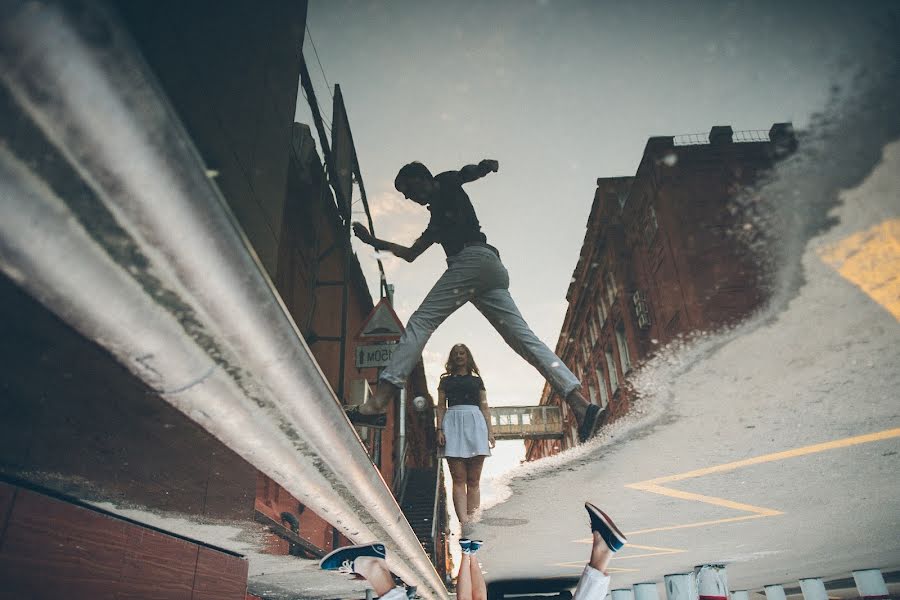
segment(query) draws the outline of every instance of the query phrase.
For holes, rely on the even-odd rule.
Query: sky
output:
[[[579,254],[598,177],[634,175],[648,136],[707,133],[712,125],[730,125],[736,130],[767,130],[775,122],[790,121],[802,129],[848,79],[848,48],[865,40],[858,34],[869,17],[851,3],[801,2],[616,2],[529,0],[483,2],[310,0],[304,53],[325,118],[331,121],[329,86],[341,86],[378,237],[409,246],[424,229],[430,213],[393,190],[393,179],[402,164],[419,159],[435,173],[493,157],[500,162],[499,172],[465,186],[490,244],[497,246],[511,277],[510,291],[534,332],[553,349],[567,308],[565,296]],[[541,376],[510,349],[470,304],[451,316],[434,335],[423,353],[428,380],[434,388],[452,344],[463,342],[470,347],[483,375],[492,406],[537,404],[544,384]],[[383,258],[388,280],[395,286],[395,309],[405,322],[446,266],[443,251],[437,244],[411,264],[386,254]],[[484,468],[487,476],[517,462],[524,455],[522,442],[504,442]],[[374,297],[378,298],[378,279],[373,249],[353,241]],[[312,123],[303,94],[298,95],[297,121]],[[355,204],[355,219],[365,221],[361,203]]]

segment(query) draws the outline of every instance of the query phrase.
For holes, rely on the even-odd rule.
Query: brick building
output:
[[[678,336],[701,330],[709,330],[742,320],[766,301],[762,269],[735,233],[751,226],[743,223],[734,201],[780,159],[796,150],[796,140],[790,123],[777,123],[768,131],[734,131],[728,126],[716,126],[706,135],[649,138],[635,176],[598,178],[583,245],[567,292],[568,308],[555,351],[580,378],[591,401],[604,409],[604,424],[625,415],[629,406],[628,376],[635,365]],[[563,439],[525,441],[527,461],[557,453],[577,443],[576,423],[564,403],[546,384],[539,403],[561,405],[567,427]]]

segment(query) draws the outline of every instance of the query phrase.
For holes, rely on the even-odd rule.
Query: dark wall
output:
[[[93,600],[97,598],[147,598],[197,600],[245,600],[248,565],[241,557],[143,527],[139,525],[28,489],[0,482],[0,598],[66,598],[72,600]]]
[[[4,317],[0,322],[0,362],[3,366],[0,395],[0,472],[87,500],[107,501],[126,506],[139,506],[152,511],[168,511],[216,519],[252,519],[256,470],[140,382],[103,349],[81,336],[5,278],[0,276],[0,306],[4,306]]]
[[[214,178],[271,277],[276,271],[287,176],[292,123],[294,118],[307,7],[306,0],[239,1],[193,0],[189,2],[160,2],[156,0],[123,0],[114,4],[209,168],[219,174]]]

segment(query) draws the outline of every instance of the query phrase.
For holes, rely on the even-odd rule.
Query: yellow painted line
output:
[[[659,527],[628,532],[626,536],[662,531],[691,528],[780,515],[785,513],[779,510],[740,503],[721,498],[692,493],[665,487],[658,484],[669,483],[708,475],[733,471],[741,468],[803,456],[831,450],[900,437],[900,427],[878,432],[845,438],[824,443],[816,444],[705,468],[630,484],[625,487],[681,499],[703,503],[750,513],[750,515]]]
[[[703,521],[684,524],[665,526],[645,529],[625,532],[626,537],[655,532],[715,525],[726,523],[756,519],[774,515],[753,514],[742,516]],[[591,544],[594,538],[584,538],[576,541],[579,543]],[[628,546],[632,546],[629,542]]]
[[[718,473],[730,471],[749,466],[817,453],[829,450],[836,449],[893,438],[900,437],[900,427],[879,432],[846,438],[824,443],[816,444],[785,451],[758,456],[752,458],[695,470],[680,474],[662,477],[626,486],[631,487],[639,485],[667,483]]]
[[[819,250],[818,254],[823,261],[836,270],[843,277],[857,286],[900,321],[900,219],[891,219],[884,222],[865,231],[854,234],[834,244]]]
[[[649,552],[621,555],[617,553],[611,560],[616,561],[683,553],[687,550],[681,549],[643,545],[629,543],[625,548],[632,549],[648,550]],[[585,562],[572,561],[574,562],[554,563],[549,566],[569,568],[583,568]],[[631,569],[619,567],[609,567],[607,572],[635,572],[640,571],[637,569]],[[578,543],[584,540],[577,540]]]
[[[704,503],[740,511],[749,512],[759,516],[774,516],[784,514],[780,511],[736,502],[721,498],[703,495],[664,487],[654,483],[642,482],[641,483],[629,484],[625,487],[627,487],[676,498]]]
[[[744,516],[711,520],[677,525],[659,527],[627,532],[625,536],[630,536],[654,532],[665,531],[715,525],[726,523],[756,519],[774,515],[753,514]]]
[[[686,549],[680,549],[661,547],[633,544],[634,543],[629,543],[626,548],[647,550],[651,551],[639,554],[628,554],[620,556],[614,556],[612,560],[625,560],[672,554],[676,554],[686,552]]]
[[[584,561],[570,561],[572,562],[552,563],[547,566],[557,567],[577,569],[582,570],[587,562]],[[607,567],[607,573],[620,572],[638,572],[640,569],[612,567]]]

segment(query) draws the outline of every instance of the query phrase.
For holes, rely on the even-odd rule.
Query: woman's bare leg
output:
[[[476,553],[471,553],[470,559],[472,600],[487,600],[487,592],[486,585],[478,558]]]
[[[467,515],[470,519],[480,506],[480,480],[485,456],[476,456],[465,460],[466,470],[466,499]]]
[[[462,555],[460,568],[457,579],[456,588],[456,596],[457,600],[473,600],[473,589],[471,575],[471,563],[475,562],[470,554],[464,552]]]
[[[467,468],[465,459],[457,458],[447,458],[448,466],[451,474],[452,484],[452,493],[454,508],[461,525],[463,525],[468,521],[467,516],[467,492],[466,488],[467,476]]]
[[[353,564],[353,570],[358,574],[363,576],[371,586],[379,598],[386,594],[396,586],[391,573],[384,559],[372,557],[357,557]]]

